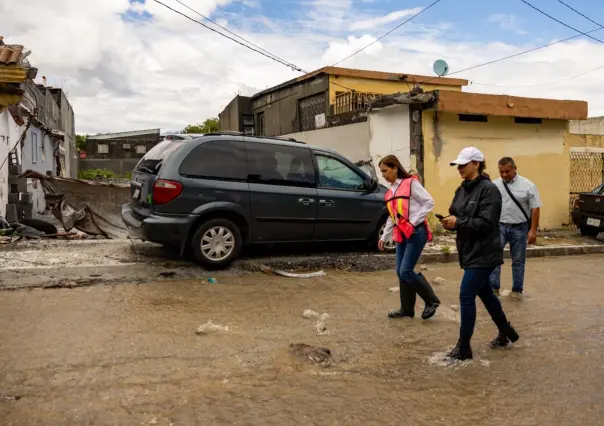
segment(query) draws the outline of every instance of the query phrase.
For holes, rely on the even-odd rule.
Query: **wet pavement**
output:
[[[503,306],[522,339],[511,349],[491,350],[486,346],[497,332],[480,303],[473,345],[476,359],[469,363],[449,364],[442,361],[445,351],[455,343],[458,330],[457,294],[461,273],[455,264],[429,265],[428,278],[442,277],[447,281],[434,287],[444,304],[432,320],[387,320],[388,309],[397,307],[398,294],[387,292],[395,283],[392,272],[352,273],[329,271],[326,277],[296,279],[257,274],[216,274],[217,284],[196,280],[126,283],[81,288],[0,292],[0,417],[2,425],[462,425],[599,425],[604,415],[604,293],[601,289],[604,268],[603,255],[529,259],[525,300],[517,301],[502,296]],[[290,343],[304,343],[331,349],[331,362],[320,365],[290,354]],[[303,318],[304,310],[330,314],[322,319],[328,332],[318,336],[315,318]],[[224,328],[198,335],[195,330],[209,321]],[[504,268],[503,289],[511,288],[509,264]]]

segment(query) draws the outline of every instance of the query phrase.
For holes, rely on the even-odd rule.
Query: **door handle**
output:
[[[320,200],[319,202],[320,206],[330,207],[334,207],[335,206],[335,202],[331,200]]]
[[[299,203],[306,206],[313,204],[315,201],[312,199],[305,198],[301,198],[298,200],[298,204]]]

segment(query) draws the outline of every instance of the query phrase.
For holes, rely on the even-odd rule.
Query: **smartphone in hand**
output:
[[[435,217],[441,221],[445,218],[443,215],[439,214],[435,214]]]

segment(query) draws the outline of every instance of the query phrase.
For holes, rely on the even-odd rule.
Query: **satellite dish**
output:
[[[434,62],[433,66],[433,70],[438,76],[443,77],[447,75],[449,70],[449,67],[447,63],[443,60],[439,59]]]

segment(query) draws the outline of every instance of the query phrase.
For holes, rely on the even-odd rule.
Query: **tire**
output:
[[[384,218],[380,223],[376,231],[371,239],[369,243],[372,250],[378,250],[377,247],[378,241],[380,240],[388,218]],[[386,245],[384,252],[388,253],[392,253],[396,250],[396,246],[394,242],[390,240]]]
[[[191,245],[195,261],[208,270],[217,270],[227,268],[238,255],[241,249],[243,241],[242,235],[238,226],[228,219],[211,219],[200,226],[193,236]],[[218,252],[218,256],[213,256],[212,253],[217,247],[223,249]],[[211,245],[206,249],[202,249],[202,241],[204,246]],[[227,249],[228,253],[222,251]],[[208,241],[213,240],[213,242]]]
[[[23,225],[28,226],[46,234],[47,235],[52,235],[57,234],[57,227],[53,224],[44,220],[36,219],[23,219],[18,222]]]
[[[591,237],[597,237],[600,232],[599,228],[584,225],[580,227],[580,232],[582,236]]]

